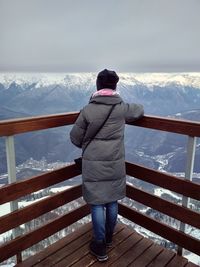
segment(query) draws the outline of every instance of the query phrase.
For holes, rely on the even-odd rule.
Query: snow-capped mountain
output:
[[[16,117],[21,116],[36,115],[64,112],[79,110],[86,104],[91,95],[95,90],[96,74],[92,73],[51,74],[22,74],[18,73],[12,74],[5,74],[0,74],[0,119],[15,117],[14,112],[18,113]],[[123,73],[118,75],[120,76],[120,81],[118,85],[118,90],[124,101],[131,102],[139,102],[143,104],[146,113],[158,115],[167,115],[199,108],[200,98],[200,73],[166,74],[145,74]]]
[[[146,73],[142,74],[129,73],[125,74],[122,74],[120,77],[123,82],[128,85],[133,84],[133,80],[135,80],[135,83],[138,83],[146,85],[150,90],[156,86],[165,87],[173,84],[177,86],[181,86],[184,87],[188,86],[191,87],[200,88],[200,73]]]
[[[37,73],[29,74],[16,73],[12,74],[6,73],[0,73],[0,119],[12,118],[74,111],[80,110],[88,101],[91,95],[95,90],[96,74],[92,73],[70,73],[66,74],[62,73],[53,74]],[[120,81],[118,85],[118,90],[122,98],[127,102],[134,102],[143,104],[146,114],[150,114],[164,116],[173,116],[179,118],[186,118],[192,120],[200,120],[200,73],[152,73],[139,74],[131,73],[119,73]],[[143,163],[152,168],[161,168],[160,158],[165,158],[165,170],[176,171],[183,171],[184,163],[186,139],[180,135],[172,135],[172,134],[133,127],[127,127],[125,140],[126,144],[127,159],[139,163]],[[72,146],[68,136],[71,126],[43,131],[34,132],[16,136],[15,140],[17,164],[21,164],[31,157],[38,161],[44,156],[49,162],[62,161],[72,161],[80,152]],[[6,172],[4,140],[0,140],[0,159],[4,164],[0,164],[0,172]],[[197,161],[199,158],[199,147],[197,150]],[[174,163],[177,157],[177,163],[175,167]],[[199,171],[199,164],[195,170]]]
[[[26,89],[28,86],[33,85],[33,83],[36,88],[46,87],[54,85],[71,86],[76,85],[74,84],[82,85],[90,83],[92,83],[95,78],[95,74],[89,73],[70,73],[66,74],[62,73],[0,73],[0,83],[3,84],[6,89],[8,89],[13,82],[17,85],[21,86]]]
[[[4,85],[6,89],[14,82],[18,85],[23,86],[27,85],[36,84],[36,87],[44,87],[56,84],[67,86],[77,84],[82,85],[86,84],[94,86],[96,77],[96,73],[34,73],[0,73],[0,83]],[[188,86],[193,87],[200,88],[200,73],[119,73],[120,81],[121,84],[131,86],[129,85],[141,84],[145,85],[150,88],[154,86],[158,86],[163,87],[170,84],[175,84],[181,86]]]

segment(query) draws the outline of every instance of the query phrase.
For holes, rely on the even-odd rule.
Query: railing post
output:
[[[11,183],[16,182],[16,167],[15,154],[14,141],[14,137],[12,136],[7,136],[6,139],[6,150],[7,164],[8,178],[8,182]],[[10,201],[10,206],[11,212],[17,209],[18,209],[18,202],[16,201],[12,201],[11,203]]]
[[[185,179],[192,181],[193,170],[194,164],[195,153],[196,143],[196,137],[194,137],[188,136],[187,151],[187,156],[185,172]],[[182,199],[182,206],[187,207],[188,207],[189,202],[189,198],[185,196],[183,196]],[[180,224],[180,231],[185,232],[186,228],[186,224],[182,222]],[[178,247],[177,253],[182,256],[183,254],[183,248],[179,246]]]
[[[14,140],[14,136],[7,136],[6,139],[6,154],[7,162],[8,180],[9,184],[15,182],[16,182],[16,166],[15,153]],[[18,208],[18,201],[16,200],[10,202],[10,208],[11,212],[17,210]],[[13,238],[15,238],[20,235],[19,228],[13,228],[12,231]],[[16,256],[17,259],[17,263],[20,263],[22,260],[22,256],[20,251]]]

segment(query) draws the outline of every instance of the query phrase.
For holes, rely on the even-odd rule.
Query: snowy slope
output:
[[[96,77],[96,73],[35,73],[0,73],[0,83],[4,85],[7,89],[13,81],[14,82],[19,85],[25,85],[36,84],[36,87],[44,87],[56,84],[65,85],[63,86],[69,85],[80,84],[78,85],[87,84],[95,84]],[[140,85],[142,84],[149,87],[156,86],[164,87],[170,84],[175,84],[181,86],[189,86],[197,88],[200,88],[200,73],[119,73],[120,83],[124,85],[133,85],[137,84]]]

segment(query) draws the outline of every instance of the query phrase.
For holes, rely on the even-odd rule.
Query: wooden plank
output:
[[[84,267],[82,266],[86,267],[84,266],[90,267],[88,266],[93,266],[93,264],[97,262],[97,261],[92,254],[88,253],[88,254],[84,256],[84,257],[80,259],[72,265],[70,266],[75,267]],[[105,262],[103,263],[102,263],[104,267],[106,267],[107,266]]]
[[[126,162],[126,171],[127,175],[137,178],[142,180],[159,186],[170,190],[178,193],[195,199],[200,200],[200,185],[187,180],[182,178],[180,178],[161,172],[136,164],[133,164],[129,162]]]
[[[28,206],[1,217],[0,218],[0,234],[16,227],[31,220],[40,216],[43,214],[48,212],[69,202],[78,198],[82,196],[82,186],[78,185],[59,193],[36,202]]]
[[[34,265],[39,266],[41,262],[42,262],[50,256],[55,254],[58,251],[64,247],[68,245],[75,240],[84,235],[92,230],[92,224],[90,223],[88,223],[83,226],[82,226],[75,231],[73,232],[49,246],[40,252],[28,258],[21,263],[16,266],[21,267],[29,267]]]
[[[172,251],[167,249],[165,249],[154,259],[153,260],[148,266],[149,267],[162,267],[164,266],[172,260],[172,258],[176,256],[175,252]]]
[[[111,256],[109,254],[109,259],[108,266],[118,267],[123,266],[127,266],[139,255],[150,246],[154,243],[153,242],[147,239],[145,239],[140,235],[136,234],[138,233],[134,233],[131,235],[118,246],[113,250]]]
[[[7,185],[4,186],[0,188],[0,205],[5,203],[11,201],[15,200],[21,197],[31,193],[50,186],[64,181],[79,175],[82,173],[77,169],[75,164],[72,164],[67,166],[47,173],[32,177],[32,178],[21,180],[11,184]]]
[[[117,241],[117,243],[114,247],[113,246],[109,252],[108,250],[108,256],[109,256],[108,260],[105,264],[105,266],[112,266],[113,262],[116,267],[115,263],[116,264],[118,262],[119,258],[123,255],[131,248],[136,244],[142,240],[144,238],[140,235],[139,235],[135,232],[127,228],[120,234],[124,234],[123,235],[119,244]],[[96,261],[92,266],[99,267],[97,266],[101,266],[101,262]]]
[[[58,258],[55,254],[56,258],[56,265],[57,267],[66,266],[88,266],[88,264],[92,264],[93,263],[97,260],[96,259],[94,256],[93,259],[89,253],[89,244],[91,240],[90,238],[85,244],[81,245],[81,243],[77,245],[78,249],[74,249],[74,253],[69,254],[71,255],[66,255],[66,251],[63,252],[63,259],[58,261]],[[117,227],[115,232],[115,236],[119,236],[121,234],[124,229],[120,227]],[[88,259],[89,259],[89,263],[88,263]],[[87,264],[86,262],[87,260]]]
[[[195,136],[199,137],[200,135],[200,123],[196,121],[192,121],[179,119],[170,118],[153,116],[145,116],[141,118],[141,119],[131,123],[127,123],[127,124],[132,125],[158,130],[170,132],[187,135],[191,136]]]
[[[88,232],[76,239],[68,245],[62,248],[58,251],[55,253],[51,255],[39,264],[38,264],[34,266],[40,267],[47,267],[56,265],[57,266],[67,266],[69,263],[72,264],[77,261],[81,258],[86,254],[88,253],[88,245],[92,237],[92,231],[91,231],[89,232]]]
[[[0,246],[0,262],[5,260],[15,255],[20,251],[22,251],[28,248],[42,240],[64,228],[77,221],[90,213],[90,210],[88,205],[84,205],[58,218],[53,220],[46,224],[26,234],[16,238],[13,240],[8,242],[4,245]]]
[[[134,232],[123,225],[117,224],[116,230],[113,241],[113,247],[108,250],[109,260],[103,264],[105,266],[136,266],[141,267],[146,266],[151,267],[164,267],[175,256],[174,252],[165,249],[155,244],[151,241]],[[91,224],[87,224],[68,236],[58,241],[41,252],[36,255],[31,257],[22,263],[17,265],[25,267],[32,266],[56,266],[62,267],[71,266],[75,267],[90,266],[101,266],[103,265],[96,260],[96,258],[89,253],[88,245],[91,238]],[[129,249],[127,249],[127,243],[129,243],[128,239],[132,238],[133,241],[135,235],[139,237],[139,241],[135,240],[135,244]],[[185,266],[185,261],[182,257],[178,256],[175,262],[177,264],[171,266]],[[122,253],[125,248],[126,252]],[[192,264],[191,267],[197,266]],[[190,267],[188,264],[186,266]]]
[[[172,227],[168,226],[165,224],[157,221],[145,215],[138,212],[131,208],[126,206],[123,204],[119,203],[119,214],[141,226],[175,243],[176,244],[181,246],[198,255],[200,255],[200,240],[197,239],[184,233],[177,230]]]
[[[88,254],[89,248],[89,244],[90,240],[87,240],[84,245],[79,244],[81,245],[69,255],[66,256],[68,257],[64,257],[64,253],[63,252],[63,256],[62,260],[58,261],[57,260],[55,265],[54,263],[54,266],[59,267],[63,267],[70,266],[74,264],[78,261],[83,258]],[[47,265],[46,265],[47,267],[49,266]],[[66,255],[66,250],[65,253]]]
[[[123,228],[118,231],[116,229],[113,240],[113,247],[108,249],[109,256],[110,258],[110,252],[114,250],[115,246],[116,247],[122,242],[129,236],[133,234],[133,232],[126,228]],[[95,264],[95,266],[103,266],[97,260],[93,255],[89,253],[89,247],[88,249],[88,254],[84,255],[85,256],[81,258],[72,265],[73,267],[77,267],[88,266]],[[104,266],[108,266],[108,264],[110,261],[104,262]],[[63,267],[65,263],[66,265],[67,259],[64,263],[63,261]],[[71,267],[71,263],[69,260],[70,265]],[[62,266],[61,264],[60,266]]]
[[[188,261],[187,259],[182,257],[178,255],[177,255],[165,266],[168,267],[175,267],[173,266],[185,267],[188,262]]]
[[[77,118],[79,114],[78,112],[72,112],[68,113],[64,113],[48,115],[24,118],[5,120],[0,121],[0,137],[3,136],[8,136],[27,132],[40,130],[63,126],[73,124]]]
[[[132,262],[131,263],[129,266],[131,266],[144,267],[149,265],[155,257],[159,255],[159,254],[165,249],[160,246],[156,244],[153,244],[153,245],[149,247],[138,257]],[[133,251],[135,250],[133,247]]]
[[[40,264],[33,266],[41,267],[39,266],[43,267],[47,266],[48,267],[53,265],[56,266],[70,266],[73,264],[77,265],[76,264],[77,261],[80,260],[89,253],[89,242],[91,241],[93,232],[91,232],[86,235],[82,236],[78,239],[74,239],[73,244],[72,242],[66,246],[64,247],[56,253],[47,258],[44,262],[43,260]],[[114,240],[116,241],[117,236],[119,240],[120,234],[124,229],[124,225],[117,224],[116,229],[114,235]],[[84,266],[86,265],[82,265],[80,266]]]
[[[198,228],[200,228],[200,213],[193,211],[189,209],[163,199],[146,192],[144,190],[138,189],[134,186],[127,185],[126,188],[126,196],[139,202],[143,204],[170,216],[177,219],[178,220]]]

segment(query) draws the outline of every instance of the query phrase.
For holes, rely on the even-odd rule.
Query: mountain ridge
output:
[[[3,75],[6,82],[10,81],[9,87],[0,83],[0,120],[9,119],[22,116],[25,117],[30,116],[69,112],[79,110],[87,104],[92,94],[95,90],[96,75],[93,73],[85,74],[51,74],[46,75],[51,84],[39,87],[36,78],[29,75],[20,85],[14,77]],[[200,73],[197,74],[183,74],[183,81],[187,78],[196,80],[188,86],[182,86],[178,83],[174,84],[174,80],[177,74],[136,74],[120,74],[121,81],[118,86],[118,90],[125,102],[141,103],[144,107],[145,113],[151,115],[193,120],[200,121],[199,102],[200,104],[200,92],[199,88],[193,87],[191,84],[196,84],[199,79],[200,82]],[[162,157],[166,154],[165,160],[169,163],[164,170],[179,171],[183,170],[186,152],[185,147],[186,141],[183,136],[135,127],[127,126],[125,136],[127,158],[137,163],[143,163],[152,168],[159,168],[160,164],[155,155]],[[71,161],[81,153],[71,143],[69,137],[69,133],[71,126],[57,128],[20,135],[15,137],[16,149],[16,156],[17,164],[20,164],[32,157],[38,161],[44,156],[50,162],[58,160],[66,162]],[[1,173],[6,171],[5,147],[2,140],[0,140],[0,159],[3,163],[0,167]],[[138,77],[152,83],[156,78],[162,87],[155,83],[148,86],[141,81],[135,83]],[[167,76],[172,84],[162,82]],[[173,153],[173,157],[170,161],[167,153]],[[199,147],[197,150],[197,159],[199,159]],[[178,74],[179,81],[181,80],[182,74]],[[176,169],[173,162],[177,162],[177,168]],[[61,79],[64,83],[62,84],[58,83]],[[198,172],[200,167],[195,167]],[[44,74],[40,74],[39,79]]]
[[[0,83],[4,85],[8,89],[10,85],[13,81],[14,82],[19,85],[26,85],[26,87],[31,84],[35,84],[38,87],[48,86],[54,84],[61,84],[65,86],[70,85],[69,80],[73,80],[73,84],[81,84],[85,82],[95,84],[96,77],[96,73],[89,73],[84,73],[0,73]],[[181,73],[118,73],[120,79],[119,83],[127,85],[136,84],[140,85],[143,84],[148,86],[151,91],[151,86],[160,85],[158,86],[164,87],[167,85],[173,85],[175,84],[181,86],[190,86],[195,87],[200,89],[200,73]]]

